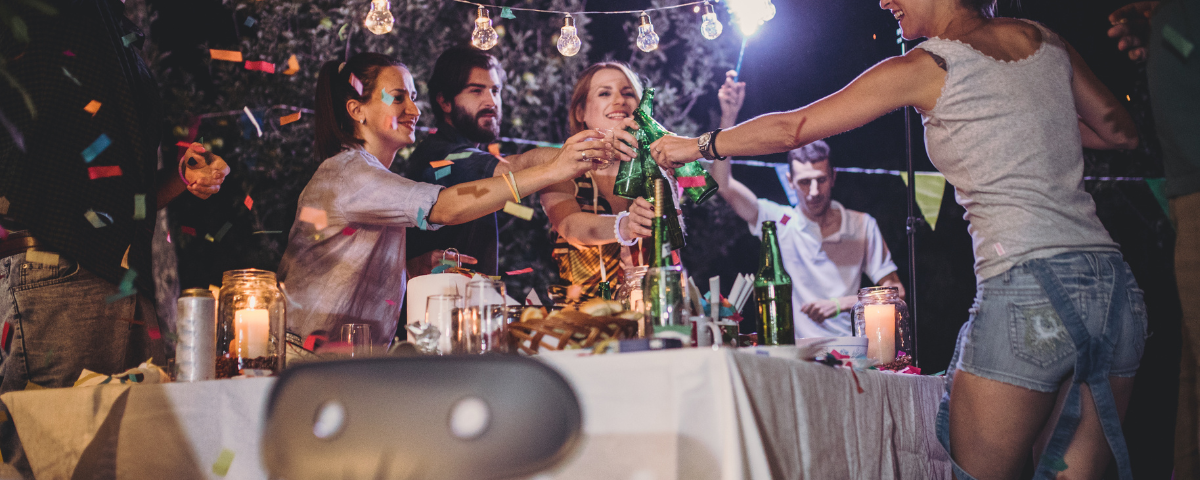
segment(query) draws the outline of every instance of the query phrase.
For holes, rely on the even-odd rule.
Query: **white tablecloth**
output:
[[[857,374],[864,393],[858,394],[850,371],[789,359],[760,357],[752,353],[695,349],[578,358],[561,356],[544,359],[567,377],[581,400],[584,418],[584,440],[574,456],[538,479],[697,479],[930,479],[951,478],[948,459],[936,440],[933,427],[943,379],[875,372]],[[225,479],[266,479],[258,453],[266,402],[273,379],[242,379],[166,385],[116,385],[7,393],[0,398],[11,414],[32,468],[38,478],[70,478],[75,471],[99,473],[95,478],[156,479],[220,478],[211,469],[224,449],[235,453]]]

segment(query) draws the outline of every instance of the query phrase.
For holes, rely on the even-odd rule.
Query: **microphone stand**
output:
[[[924,222],[923,218],[915,214],[915,190],[916,182],[914,171],[912,154],[911,115],[912,108],[905,107],[904,112],[907,179],[907,208],[906,231],[908,246],[909,282],[906,302],[910,312],[912,335],[912,352],[906,352],[911,355],[914,365],[920,368],[918,350],[919,334],[917,308],[916,246],[916,232],[919,225]],[[901,54],[906,53],[906,45],[901,37],[897,41],[901,46]]]

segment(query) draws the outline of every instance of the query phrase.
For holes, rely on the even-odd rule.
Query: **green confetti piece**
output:
[[[217,475],[223,477],[227,474],[234,458],[234,452],[225,447],[218,456],[212,467],[212,472]]]
[[[64,67],[62,67],[62,70],[65,76],[66,76],[70,79],[78,86],[82,86],[82,83],[76,78]]]
[[[441,168],[434,171],[435,176],[435,180],[439,180],[445,177],[450,174],[451,170],[451,166],[448,166]]]
[[[128,47],[135,42],[136,42],[138,38],[136,32],[133,32],[121,37],[123,43],[125,47]]]
[[[425,213],[423,208],[418,208],[417,215],[418,219],[417,225],[420,230],[425,230],[427,229],[425,217]]]
[[[467,158],[475,154],[471,152],[460,152],[458,153],[451,154],[446,157],[445,160],[457,160]]]
[[[346,40],[346,33],[349,26],[348,22],[347,24],[345,24],[339,29],[338,34],[338,38],[343,41]]]
[[[215,237],[216,241],[220,241],[227,232],[231,229],[232,225],[231,223],[227,222],[219,229]]]
[[[510,7],[503,7],[501,11],[500,17],[506,19],[514,19],[516,18],[512,11]]]
[[[102,228],[106,226],[106,225],[96,212],[90,209],[84,213],[85,217],[91,224],[95,228]]]
[[[1194,48],[1194,44],[1170,25],[1165,25],[1162,29],[1162,38],[1175,49],[1185,60],[1189,57]]]
[[[394,103],[395,97],[387,93],[385,89],[381,88],[381,99],[385,105]]]
[[[1055,458],[1053,459],[1049,459],[1048,465],[1052,470],[1062,472],[1060,471],[1065,471],[1068,467],[1063,458]]]
[[[146,215],[145,194],[134,194],[134,210],[133,219],[138,220],[144,219]]]
[[[431,273],[436,274],[442,273],[448,269],[452,267],[448,265],[440,265],[435,267],[434,267],[431,272]]]

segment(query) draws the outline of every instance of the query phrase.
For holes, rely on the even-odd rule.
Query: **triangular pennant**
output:
[[[501,11],[500,18],[507,19],[514,19],[516,18],[512,11],[510,7],[503,7]]]
[[[943,175],[935,173],[915,173],[916,178],[915,195],[916,202],[922,215],[930,226],[931,230],[935,230],[940,211],[946,181]],[[900,175],[906,186],[908,185],[907,172],[901,172]]]

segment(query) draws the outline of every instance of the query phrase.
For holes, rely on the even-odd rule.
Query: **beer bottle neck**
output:
[[[787,274],[782,264],[781,257],[776,231],[774,227],[764,227],[762,234],[762,244],[760,252],[759,272],[755,283],[763,282],[763,284],[781,284],[785,283],[790,284],[791,280]]]

